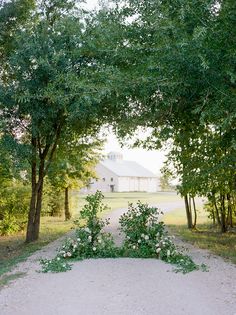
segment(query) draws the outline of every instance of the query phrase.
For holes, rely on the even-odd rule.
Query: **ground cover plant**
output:
[[[194,263],[190,256],[184,255],[175,245],[173,241],[173,237],[169,235],[163,222],[158,218],[161,213],[156,207],[151,207],[138,201],[136,206],[130,203],[127,212],[120,217],[120,229],[124,236],[124,240],[122,246],[117,248],[112,235],[103,231],[104,226],[109,224],[109,220],[104,220],[98,217],[99,212],[105,211],[106,207],[102,202],[104,197],[99,190],[93,195],[88,195],[86,198],[87,203],[84,207],[77,222],[79,226],[76,230],[74,238],[67,238],[62,246],[58,249],[56,257],[52,259],[41,259],[42,272],[58,272],[70,270],[71,266],[70,261],[86,259],[86,258],[119,257],[156,258],[175,265],[175,271],[185,273],[195,270],[206,269],[204,265],[200,266]]]

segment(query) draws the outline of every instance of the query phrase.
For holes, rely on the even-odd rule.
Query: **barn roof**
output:
[[[101,162],[102,165],[114,173],[118,176],[125,177],[157,177],[156,175],[142,166],[137,163],[133,161],[117,160],[116,161],[107,159]]]

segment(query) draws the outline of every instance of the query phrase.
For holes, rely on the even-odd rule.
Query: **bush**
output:
[[[45,216],[60,217],[63,215],[64,211],[64,195],[61,190],[53,186],[50,182],[46,176],[45,180],[43,196],[42,209],[42,215]]]
[[[123,251],[127,257],[131,257],[154,258],[158,258],[166,262],[173,264],[177,266],[175,270],[176,272],[180,272],[186,273],[194,270],[198,270],[201,266],[196,265],[190,257],[182,254],[173,242],[174,237],[169,235],[165,228],[164,222],[160,221],[159,217],[162,212],[155,207],[150,207],[146,204],[138,202],[137,206],[133,206],[133,204],[129,204],[128,211],[122,215],[119,221],[121,226],[121,231],[125,234],[125,239],[123,245]],[[204,270],[206,266],[202,266]]]
[[[108,208],[102,202],[104,197],[101,192],[97,191],[94,195],[90,195],[86,197],[87,204],[84,207],[80,213],[80,218],[75,222],[79,226],[76,230],[76,238],[67,238],[62,247],[58,249],[57,256],[52,260],[46,260],[48,259],[41,260],[42,270],[44,272],[58,272],[59,264],[61,267],[66,259],[74,259],[79,260],[87,258],[118,257],[119,250],[115,246],[113,238],[111,234],[102,231],[103,227],[110,223],[108,220],[103,220],[97,215]],[[70,269],[66,267],[62,272]]]
[[[116,257],[131,257],[154,258],[158,258],[162,260],[176,265],[176,272],[180,271],[184,273],[199,269],[199,266],[195,264],[191,258],[179,252],[173,242],[173,237],[169,236],[165,228],[164,223],[159,220],[159,216],[162,212],[154,207],[150,207],[146,204],[138,203],[136,207],[130,204],[127,213],[123,214],[120,219],[121,230],[124,234],[125,238],[121,248],[116,248],[111,234],[103,232],[104,225],[110,224],[108,220],[103,220],[98,217],[98,213],[108,209],[102,202],[104,196],[98,191],[93,195],[89,195],[86,199],[87,203],[84,207],[80,214],[80,218],[77,222],[80,226],[76,231],[76,237],[67,239],[59,250],[57,256],[52,260],[41,260],[42,268],[42,272],[51,272],[66,271],[70,269],[70,265],[64,265],[65,260],[72,259],[80,260],[87,258]]]
[[[0,209],[1,218],[0,223],[0,235],[8,235],[24,229],[26,225],[27,221],[27,217],[30,197],[30,188],[21,183],[17,182],[10,187],[5,187],[0,193],[1,204]]]

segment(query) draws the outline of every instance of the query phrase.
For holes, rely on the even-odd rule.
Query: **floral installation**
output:
[[[103,231],[104,227],[109,224],[109,220],[104,220],[99,217],[99,213],[103,212],[108,208],[102,202],[104,197],[99,190],[93,195],[88,195],[86,198],[87,203],[80,213],[80,218],[75,222],[78,226],[75,233],[75,238],[67,238],[62,246],[58,249],[56,257],[50,260],[43,258],[40,262],[42,266],[42,272],[60,272],[70,270],[71,266],[67,261],[80,260],[90,258],[106,258],[125,257],[148,258],[155,258],[160,259],[168,263],[175,265],[174,271],[185,273],[195,270],[200,270],[207,271],[205,264],[200,266],[194,263],[191,257],[182,253],[173,242],[174,236],[170,236],[159,216],[163,214],[157,207],[151,207],[147,204],[144,204],[139,201],[137,205],[129,204],[128,211],[119,218],[120,230],[124,236],[123,245],[119,248],[115,246],[114,240],[112,235]]]

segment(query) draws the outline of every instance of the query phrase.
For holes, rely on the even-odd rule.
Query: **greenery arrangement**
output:
[[[85,198],[87,202],[80,214],[80,219],[76,222],[80,225],[82,220],[82,226],[77,229],[75,238],[67,238],[54,259],[49,260],[45,259],[41,260],[42,272],[57,272],[66,271],[71,269],[71,265],[66,262],[69,260],[80,260],[88,258],[121,257],[154,258],[160,259],[168,263],[176,265],[175,272],[187,273],[194,270],[206,269],[204,265],[200,266],[194,263],[191,257],[185,255],[179,251],[173,242],[173,237],[169,235],[165,228],[164,223],[159,220],[159,215],[162,214],[157,208],[149,206],[140,202],[135,206],[129,203],[129,208],[127,212],[121,216],[120,221],[121,231],[124,235],[124,242],[120,248],[116,247],[114,241],[113,236],[109,233],[103,232],[104,226],[109,224],[108,220],[103,220],[98,217],[98,213],[105,210],[106,206],[102,202],[104,197],[99,190],[94,195],[90,195]]]

